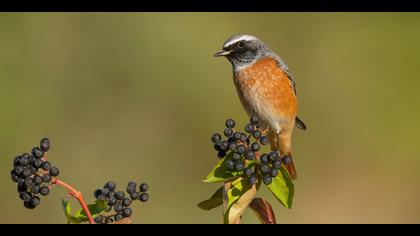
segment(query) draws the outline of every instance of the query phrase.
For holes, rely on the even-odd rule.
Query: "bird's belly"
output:
[[[248,115],[257,115],[275,131],[279,132],[283,129],[293,127],[297,111],[297,99],[287,75],[285,74],[274,65],[262,62],[257,64],[234,75],[234,81],[239,97],[244,108]]]

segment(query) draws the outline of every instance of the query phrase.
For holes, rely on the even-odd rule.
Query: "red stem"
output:
[[[94,224],[94,221],[86,203],[81,193],[68,184],[62,181],[55,178],[52,179],[52,184],[55,184],[61,186],[65,188],[69,191],[69,194],[73,197],[77,199],[85,212],[88,218],[90,224]]]

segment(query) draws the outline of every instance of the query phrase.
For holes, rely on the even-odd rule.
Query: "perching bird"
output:
[[[302,129],[306,129],[306,125],[297,117],[298,105],[296,93],[296,86],[291,73],[283,60],[260,40],[254,36],[243,34],[231,36],[224,44],[223,50],[214,54],[215,57],[224,56],[231,62],[233,69],[233,77],[237,92],[243,107],[249,116],[257,115],[261,119],[260,127],[268,130],[270,145],[272,150],[278,150],[283,158],[286,168],[293,179],[297,179],[297,174],[291,157],[292,151],[292,146],[291,142],[292,132],[295,126]]]

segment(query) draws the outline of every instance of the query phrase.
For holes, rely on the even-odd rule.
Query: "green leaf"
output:
[[[257,191],[257,185],[249,185],[248,179],[244,179],[241,177],[232,182],[232,187],[227,191],[228,202],[224,216],[224,223],[226,224],[235,223],[239,219],[246,209],[251,202]]]
[[[294,185],[292,181],[290,176],[287,171],[284,167],[281,167],[278,176],[274,178],[271,184],[267,186],[273,194],[280,202],[283,205],[287,208],[291,209],[293,201],[294,191]]]
[[[213,169],[203,181],[206,182],[210,183],[214,183],[226,181],[234,178],[243,172],[232,172],[228,170],[225,163],[228,158],[229,160],[234,153],[232,152],[227,156],[225,157],[220,160],[219,161]]]
[[[210,210],[223,204],[223,187],[221,187],[208,199],[203,201],[198,204],[198,207],[204,210]]]
[[[107,210],[107,205],[105,200],[96,200],[94,204],[90,204],[89,203],[88,208],[92,216],[92,218],[94,218],[99,215],[103,213]],[[74,217],[81,221],[87,221],[88,219],[88,218],[85,211],[81,208],[76,212]]]
[[[67,219],[68,223],[72,223],[76,224],[81,223],[81,221],[72,215],[71,212],[72,210],[70,204],[67,200],[63,199],[62,200],[62,205],[64,213]]]

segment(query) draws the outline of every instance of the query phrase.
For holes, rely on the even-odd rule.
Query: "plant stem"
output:
[[[81,193],[68,184],[62,181],[55,178],[52,179],[52,184],[55,184],[61,186],[65,188],[69,191],[69,195],[70,195],[78,200],[79,203],[85,212],[90,224],[94,224],[94,221],[86,203]]]

